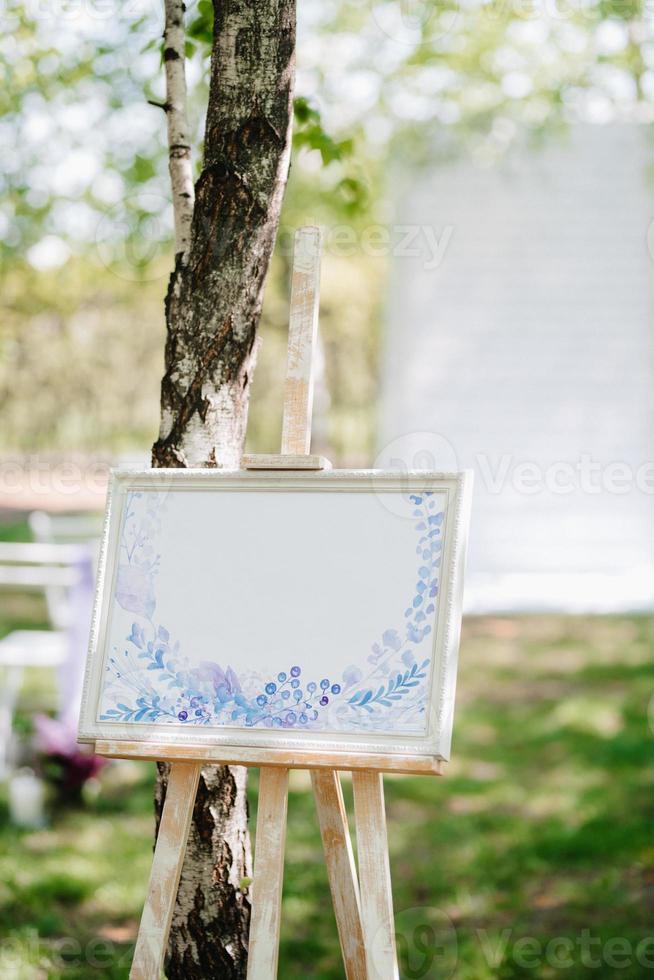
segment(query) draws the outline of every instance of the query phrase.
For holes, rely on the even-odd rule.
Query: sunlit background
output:
[[[652,693],[654,609],[654,8],[641,0],[320,0],[300,0],[293,161],[278,241],[267,287],[247,435],[251,452],[279,449],[293,231],[301,224],[321,224],[324,247],[313,447],[339,466],[475,470],[475,495],[453,761],[444,780],[388,778],[389,832],[403,977],[645,977],[654,969]],[[163,112],[162,5],[156,0],[31,0],[2,6],[0,154],[0,974],[1,978],[126,978],[150,861],[152,768],[129,763],[106,765],[77,751],[74,734],[108,467],[126,462],[147,464],[157,430],[164,341],[163,299],[172,262],[172,221]],[[307,778],[296,772],[292,786],[280,977],[341,977],[336,929],[324,911],[327,886]],[[187,4],[190,106],[199,174],[212,3]],[[424,951],[415,938],[426,924],[434,941]]]

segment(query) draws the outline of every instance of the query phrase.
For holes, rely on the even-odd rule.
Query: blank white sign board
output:
[[[115,473],[112,481],[80,725],[80,739],[151,740],[159,743],[347,750],[448,757],[451,735],[468,511],[468,474],[388,474],[375,471],[286,472],[262,473],[177,470]]]

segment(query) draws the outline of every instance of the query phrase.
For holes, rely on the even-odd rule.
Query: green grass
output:
[[[464,630],[453,759],[444,778],[389,777],[385,780],[397,931],[404,977],[452,977],[462,980],[565,977],[637,978],[654,975],[654,923],[654,743],[648,716],[654,685],[654,617],[526,617],[469,619]],[[10,827],[0,797],[0,974],[2,980],[126,978],[151,857],[153,768],[144,764],[120,763],[104,771],[100,795],[83,810],[56,814],[49,829],[25,834]],[[293,773],[290,792],[280,978],[342,978],[343,974],[307,773]],[[30,710],[38,687],[25,693]],[[351,811],[351,786],[345,781],[346,798]]]

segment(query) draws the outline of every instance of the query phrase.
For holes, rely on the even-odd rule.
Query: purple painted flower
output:
[[[116,586],[116,599],[120,606],[127,611],[143,616],[148,619],[152,616],[156,606],[156,599],[154,593],[153,578],[148,568],[143,566],[121,564],[118,568]]]
[[[230,666],[225,672],[217,663],[204,661],[188,672],[190,685],[194,686],[208,683],[212,685],[215,693],[223,700],[241,691],[240,683],[236,674]]]

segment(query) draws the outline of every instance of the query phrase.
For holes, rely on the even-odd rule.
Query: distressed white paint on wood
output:
[[[343,771],[358,770],[407,773],[418,775],[442,775],[443,767],[442,762],[425,756],[358,752],[288,750],[268,747],[257,748],[216,745],[171,744],[158,741],[102,740],[95,741],[95,753],[102,756],[129,759],[178,761],[182,760],[253,767],[268,766],[296,769],[335,769]]]
[[[332,464],[326,457],[315,454],[244,454],[241,461],[242,469],[301,470],[332,470]]]
[[[109,510],[108,533],[102,559],[80,721],[80,738],[296,749],[447,757],[453,714],[468,493],[466,474],[412,473],[402,477],[377,471],[226,471],[206,470],[121,471],[114,474]],[[413,596],[419,560],[415,553],[414,524],[397,516],[413,512],[408,492],[421,493],[430,487],[444,513],[438,595],[430,612],[432,632],[421,637],[423,655],[434,663],[419,694],[426,711],[394,722],[392,709],[376,714],[369,729],[354,724],[349,711],[341,717],[331,706],[312,731],[241,726],[226,714],[213,725],[195,725],[173,717],[133,721],[115,717],[118,703],[129,703],[117,670],[105,671],[113,644],[123,642],[138,618],[120,598],[118,572],[124,552],[124,514],[144,513],[151,497],[166,502],[161,524],[153,533],[154,555],[160,555],[156,578],[148,572],[148,588],[156,589],[157,617],[197,667],[206,657],[205,649],[225,650],[222,666],[259,672],[261,683],[293,663],[321,676],[326,662],[338,677],[353,663],[368,671],[365,653],[373,639],[390,626],[403,627],[405,605]],[[272,650],[287,650],[288,662],[265,660]],[[291,626],[286,613],[290,589],[295,607]],[[140,683],[148,685],[153,678],[141,662]],[[220,596],[221,616],[216,620],[216,596]],[[249,697],[258,693],[250,676]],[[279,554],[283,554],[284,575],[279,574]],[[344,638],[334,647],[334,629]],[[130,512],[131,493],[138,495]],[[251,616],[254,600],[259,614]],[[200,564],[207,574],[198,578]],[[141,615],[143,628],[152,628]]]
[[[172,763],[145,903],[142,916],[129,980],[158,980],[162,966],[183,863],[192,816],[201,767],[198,763],[180,761]]]
[[[284,394],[284,406],[282,432],[282,454],[308,454],[310,450],[312,405],[313,397],[313,377],[312,364],[318,324],[321,237],[319,228],[310,226],[298,229],[295,236],[291,296],[287,369]]]
[[[353,772],[354,801],[358,851],[362,922],[366,952],[367,974],[368,980],[397,980],[398,974],[395,940],[391,884],[382,775],[370,772]]]
[[[366,961],[360,910],[359,887],[340,780],[337,772],[333,770],[315,770],[311,772],[313,788],[333,903],[346,973],[347,980],[366,980]]]
[[[288,769],[280,768],[262,767],[260,773],[253,884],[252,908],[247,973],[248,980],[275,980],[277,969],[281,915],[281,903],[288,794]]]

